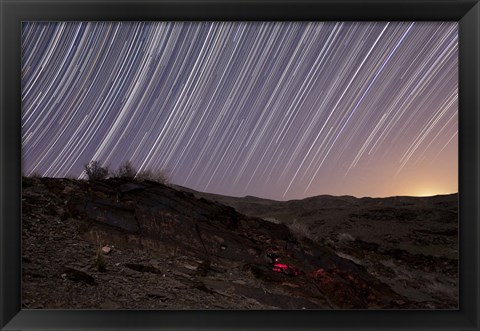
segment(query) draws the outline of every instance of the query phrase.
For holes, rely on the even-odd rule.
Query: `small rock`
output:
[[[283,286],[287,286],[293,288],[297,288],[300,286],[289,282],[282,282],[281,285]]]
[[[104,254],[108,254],[110,253],[112,249],[108,246],[104,246],[103,248],[102,246],[102,251]]]
[[[125,275],[130,276],[135,276],[139,274],[139,272],[128,268],[124,268],[123,270],[122,268],[122,271]]]
[[[92,276],[81,270],[73,268],[66,268],[64,272],[67,278],[73,281],[79,282],[83,282],[88,284],[91,285],[95,284],[95,280]]]
[[[159,299],[163,302],[172,299],[169,296],[162,293],[154,292],[150,292],[152,293],[148,293],[147,296],[148,297]]]
[[[150,265],[136,264],[132,263],[129,263],[125,264],[125,266],[130,269],[140,272],[147,272],[156,274],[160,274],[162,273],[159,269],[154,266]]]

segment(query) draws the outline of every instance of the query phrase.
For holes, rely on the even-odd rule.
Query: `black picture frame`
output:
[[[0,326],[2,330],[64,330],[73,329],[98,330],[103,329],[142,330],[146,329],[171,330],[201,329],[208,330],[239,330],[354,329],[476,330],[480,329],[479,276],[479,190],[480,148],[479,144],[480,76],[480,5],[477,0],[326,0],[127,0],[108,1],[80,0],[0,0],[1,43],[0,47],[1,61],[0,156],[0,206],[1,210],[0,229],[1,236],[0,261]],[[459,21],[459,158],[460,310],[446,310],[368,311],[362,310],[314,311],[210,311],[70,310],[21,310],[21,106],[20,67],[21,21],[116,21],[194,20],[248,21],[255,20],[402,21]]]

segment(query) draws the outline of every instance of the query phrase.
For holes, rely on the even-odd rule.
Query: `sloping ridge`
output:
[[[99,285],[109,281],[113,285],[119,280],[130,282],[125,266],[138,271],[151,272],[148,280],[135,276],[134,283],[142,286],[126,285],[115,295],[129,297],[121,291],[140,291],[147,288],[151,282],[181,281],[187,288],[183,298],[180,289],[172,298],[170,286],[156,294],[144,293],[136,304],[119,303],[121,308],[142,308],[145,301],[157,308],[160,303],[151,298],[167,296],[160,307],[169,308],[185,305],[189,308],[203,308],[207,299],[229,309],[246,307],[298,309],[305,308],[397,308],[408,307],[409,302],[367,272],[365,268],[337,255],[328,248],[306,239],[298,240],[285,225],[273,223],[241,214],[231,207],[153,182],[135,182],[112,179],[99,182],[92,182],[47,178],[23,178],[24,215],[26,258],[33,266],[42,249],[28,243],[45,234],[30,222],[43,222],[50,231],[63,232],[54,234],[57,238],[51,245],[71,245],[72,252],[77,247],[87,247],[79,238],[84,238],[94,245],[96,238],[117,247],[107,258],[107,272],[101,273],[86,265],[82,270],[87,270]],[[273,271],[267,256],[268,252],[276,252],[284,264],[295,266],[301,274],[295,277]],[[145,266],[146,255],[170,271],[156,276],[155,266]],[[179,257],[190,261],[188,267],[177,268]],[[66,264],[64,255],[51,257],[60,264]],[[61,270],[53,266],[44,266],[44,270]],[[176,260],[172,262],[172,255],[164,252],[175,251]],[[61,285],[71,290],[69,280]],[[63,229],[68,226],[73,233],[66,234]],[[86,307],[82,302],[77,302],[75,307]],[[42,201],[49,201],[47,209]],[[55,228],[48,224],[55,221]],[[57,254],[54,248],[50,254]],[[72,281],[72,287],[79,284]]]

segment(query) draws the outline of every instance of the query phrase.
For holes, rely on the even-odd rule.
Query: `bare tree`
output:
[[[109,174],[109,170],[108,167],[102,167],[98,161],[94,161],[92,160],[87,164],[83,165],[87,176],[89,180],[93,181],[102,180],[107,178]]]
[[[120,178],[133,180],[135,178],[136,174],[136,170],[133,166],[130,161],[124,161],[120,166],[117,171],[116,171],[114,176]]]

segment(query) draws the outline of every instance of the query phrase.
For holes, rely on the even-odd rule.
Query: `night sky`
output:
[[[22,35],[22,163],[25,176],[35,172],[48,177],[84,177],[83,165],[94,159],[114,170],[125,160],[130,160],[137,169],[168,169],[173,183],[202,191],[237,196],[250,195],[280,200],[297,199],[323,194],[381,197],[399,195],[432,195],[458,192],[458,26],[456,22],[145,22],[67,22],[63,23],[23,23]]]

